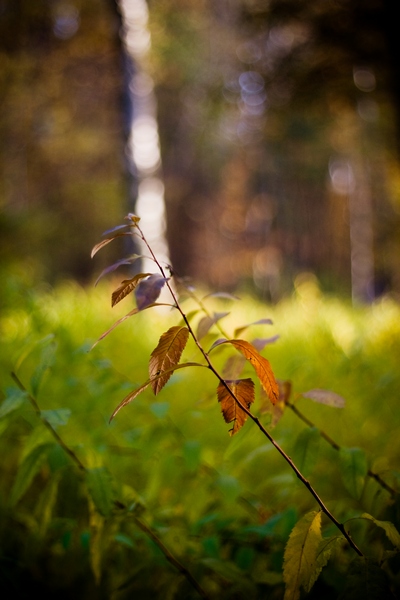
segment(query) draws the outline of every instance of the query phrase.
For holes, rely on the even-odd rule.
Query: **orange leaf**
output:
[[[238,432],[244,424],[248,417],[247,413],[245,412],[223,384],[221,382],[217,389],[218,400],[221,404],[221,409],[226,423],[233,423],[233,427],[229,432],[231,436]],[[254,383],[250,378],[239,380],[224,380],[229,388],[242,405],[248,409],[254,401]]]
[[[121,285],[112,293],[112,307],[118,303],[136,288],[141,279],[148,277],[151,273],[139,273],[132,278],[122,281]]]
[[[179,363],[183,351],[186,345],[189,335],[189,331],[187,327],[177,326],[173,326],[167,332],[163,333],[156,348],[152,352],[149,363],[149,373],[151,379],[161,374]],[[168,381],[171,376],[172,372],[168,372],[163,376],[158,378],[151,383],[154,395],[158,394]]]
[[[279,400],[279,389],[272,369],[268,360],[260,355],[253,345],[244,340],[226,340],[230,343],[239,351],[240,351],[251,364],[255,370],[262,385],[273,405]]]

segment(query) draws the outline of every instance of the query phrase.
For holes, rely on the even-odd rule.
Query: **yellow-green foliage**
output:
[[[284,598],[283,570],[285,547],[293,529],[285,560],[290,562],[288,598],[307,591],[318,575],[311,594],[336,598],[365,573],[380,565],[378,590],[398,587],[398,525],[395,508],[398,501],[400,448],[398,399],[400,390],[400,308],[393,300],[384,299],[369,307],[354,308],[345,302],[321,295],[312,279],[297,288],[296,295],[273,308],[248,297],[237,300],[210,297],[204,300],[210,312],[228,312],[201,340],[207,350],[220,336],[218,324],[228,333],[243,325],[270,318],[274,324],[256,323],[240,334],[250,340],[280,336],[262,351],[279,379],[292,381],[291,401],[312,424],[311,428],[287,407],[275,427],[258,382],[252,410],[293,460],[302,464],[311,483],[369,559],[352,563],[356,556],[325,516],[311,552],[317,562],[304,576],[303,565],[296,561],[295,535],[302,530],[303,519],[319,507],[269,442],[249,419],[237,435],[230,437],[216,398],[217,382],[208,370],[194,367],[175,371],[157,397],[149,386],[109,423],[110,415],[125,395],[148,380],[148,361],[163,332],[180,323],[178,311],[162,308],[146,310],[127,319],[91,350],[92,345],[113,322],[134,308],[129,296],[112,309],[109,301],[114,287],[103,282],[93,291],[68,282],[57,288],[30,288],[19,281],[9,282],[0,318],[1,388],[0,421],[1,479],[0,512],[1,575],[5,591],[20,598],[26,591],[80,598],[198,598],[200,592],[157,545],[157,540],[192,575],[208,598]],[[304,394],[311,389],[331,390],[346,400],[344,409],[311,401]],[[209,355],[219,370],[236,349],[224,343]],[[182,360],[199,361],[199,351],[189,339]],[[196,306],[190,298],[182,305],[188,315]],[[302,578],[298,587],[292,581],[297,566]],[[243,375],[251,377],[255,371],[247,364]],[[340,447],[340,452],[327,442],[325,434]],[[36,401],[41,414],[36,413],[28,394]],[[194,314],[191,322],[196,328],[201,315]],[[61,437],[61,445],[43,420]],[[368,470],[377,475],[388,487],[368,474]],[[330,545],[320,548],[321,539]]]

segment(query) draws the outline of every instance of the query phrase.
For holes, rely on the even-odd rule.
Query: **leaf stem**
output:
[[[171,563],[187,580],[198,593],[203,598],[207,600],[209,598],[201,586],[184,565],[181,564],[152,530],[149,526],[136,516],[132,519],[138,527],[155,543],[164,555],[167,561]],[[70,457],[80,470],[86,473],[87,469],[74,452],[63,440],[51,424],[42,414],[39,406],[36,400],[27,390],[15,372],[12,372],[11,375],[20,390],[27,394],[27,396],[34,409],[36,414],[66,454]],[[115,508],[121,510],[126,510],[126,506],[117,499],[114,503]]]
[[[191,336],[207,363],[210,369],[219,381],[227,390],[238,405],[258,427],[260,430],[268,439],[285,460],[294,472],[299,480],[301,481],[315,499],[324,513],[332,522],[344,536],[350,545],[360,557],[364,556],[362,552],[355,543],[343,526],[334,516],[329,510],[324,503],[308,480],[304,477],[295,464],[264,427],[259,420],[239,400],[213,365],[208,354],[201,345],[178,301],[177,296],[167,280],[166,284],[174,300],[176,306],[187,326]],[[165,277],[164,270],[149,245],[138,224],[136,222],[135,226],[141,234],[142,239],[149,250],[163,277]]]

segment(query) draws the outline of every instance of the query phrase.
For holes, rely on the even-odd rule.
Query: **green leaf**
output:
[[[17,388],[8,388],[6,391],[6,397],[0,407],[0,418],[1,418],[12,412],[16,410],[26,402],[28,396],[27,392],[20,390]]]
[[[300,471],[306,476],[311,473],[317,461],[320,442],[320,432],[318,428],[314,427],[309,427],[302,430],[296,440],[293,452],[296,464]]]
[[[364,451],[359,448],[341,448],[339,452],[341,473],[343,483],[346,489],[353,498],[358,499],[360,498],[364,488],[365,479],[367,475],[368,469],[367,459]]]
[[[395,548],[400,549],[400,535],[395,526],[392,522],[388,521],[381,521],[376,519],[372,516],[367,513],[363,513],[362,518],[368,519],[372,521],[376,525],[384,530],[388,538]]]
[[[340,543],[344,540],[344,536],[339,535],[335,535],[331,537],[326,539],[322,539],[319,545],[317,552],[316,563],[315,568],[309,580],[307,585],[304,586],[305,591],[309,593],[318,577],[323,567],[325,567],[329,560],[332,552],[336,547]]]
[[[349,567],[346,579],[345,587],[337,600],[382,600],[394,597],[389,588],[385,572],[377,565],[368,559],[364,558],[357,558],[352,561]]]
[[[53,342],[49,344],[44,347],[41,353],[41,357],[40,361],[33,374],[31,378],[31,386],[33,395],[37,396],[41,384],[44,376],[47,371],[54,363],[57,344]]]
[[[30,485],[33,479],[40,470],[47,458],[49,451],[53,449],[54,445],[53,443],[46,443],[35,447],[25,458],[19,467],[10,495],[10,504],[14,505],[19,501]]]
[[[98,467],[87,470],[86,475],[87,484],[90,495],[98,511],[104,516],[109,516],[113,508],[113,502],[112,479],[108,470],[104,467]]]
[[[297,600],[300,596],[300,588],[309,589],[310,581],[315,580],[316,570],[320,570],[317,560],[319,547],[322,539],[321,532],[321,512],[312,511],[308,513],[296,524],[291,533],[285,549],[284,557],[283,576],[285,584],[285,591],[284,600]]]
[[[57,428],[59,426],[63,426],[67,424],[69,419],[71,415],[71,410],[64,408],[60,408],[62,409],[48,410],[41,411],[41,415],[53,428]]]

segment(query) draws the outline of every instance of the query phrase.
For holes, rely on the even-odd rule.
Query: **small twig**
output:
[[[196,590],[203,599],[208,599],[207,595],[195,578],[191,574],[172,554],[168,549],[152,530],[141,520],[134,515],[133,519],[135,523],[159,548],[164,555],[167,561],[171,563],[187,580]],[[19,378],[13,371],[11,375],[21,391],[27,394],[27,396],[37,415],[44,425],[50,432],[56,441],[70,458],[71,458],[81,471],[86,473],[87,469],[77,456],[62,439],[47,419],[43,416],[36,400],[27,390]],[[117,500],[113,503],[116,509],[123,510],[127,509],[124,504]]]
[[[390,486],[376,473],[369,469],[368,468],[367,475],[376,480],[379,485],[387,491],[388,491],[393,498],[397,495],[397,492]],[[304,415],[295,405],[290,402],[286,402],[286,406],[290,408],[305,424],[311,427],[316,428],[315,424]],[[331,447],[338,451],[342,448],[327,434],[322,430],[318,428],[321,436],[326,441],[331,445]]]
[[[258,418],[253,415],[248,408],[243,405],[213,365],[208,354],[203,348],[194,332],[186,315],[182,309],[175,293],[167,280],[166,284],[173,298],[176,307],[180,313],[189,331],[191,336],[207,363],[209,368],[222,385],[223,385],[237,404],[259,428],[286,461],[299,479],[305,486],[316,500],[324,514],[328,517],[344,536],[350,545],[360,557],[364,556],[362,552],[358,547],[344,528],[343,524],[339,523],[332,513],[331,513],[308,480],[302,474],[292,460],[279,445],[264,427],[261,423]],[[164,270],[149,245],[138,224],[135,222],[135,228],[137,228],[143,240],[150,252],[162,275],[165,277]]]
[[[49,431],[56,441],[62,448],[69,457],[73,460],[80,470],[86,471],[86,468],[71,448],[68,447],[51,424],[43,415],[35,399],[27,390],[15,372],[12,372],[11,375],[21,391],[22,391],[26,394],[28,399],[33,407],[37,416],[41,420],[44,425]]]
[[[163,543],[156,535],[142,520],[137,517],[133,517],[136,524],[158,547],[162,552],[167,560],[186,578],[197,591],[201,597],[207,599],[208,597],[206,593],[196,580],[191,574],[171,553],[168,549]]]

